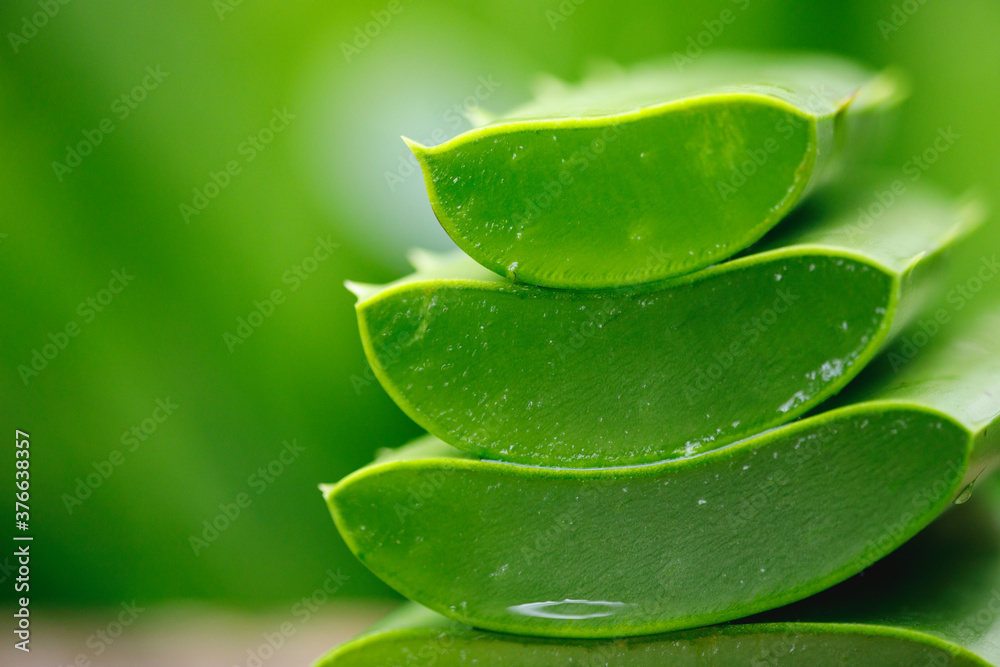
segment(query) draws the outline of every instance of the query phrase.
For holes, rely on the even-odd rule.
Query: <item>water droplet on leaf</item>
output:
[[[971,497],[973,492],[975,482],[972,482],[965,487],[954,501],[955,505],[963,504],[968,501]]]

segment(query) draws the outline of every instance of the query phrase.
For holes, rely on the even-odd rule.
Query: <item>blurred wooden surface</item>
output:
[[[27,654],[14,649],[9,623],[5,623],[5,638],[0,649],[0,666],[9,667],[307,667],[328,650],[356,635],[395,606],[391,602],[332,602],[314,613],[303,607],[290,608],[271,614],[252,615],[200,606],[170,606],[134,611],[123,608],[72,612],[60,610],[32,609],[31,653]],[[11,619],[12,611],[6,604],[0,611],[5,619]],[[131,623],[119,630],[118,616]]]

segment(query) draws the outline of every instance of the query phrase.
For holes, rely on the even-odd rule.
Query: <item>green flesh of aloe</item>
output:
[[[886,113],[900,97],[898,85],[888,76],[875,77],[851,63],[829,57],[776,58],[743,55],[705,58],[683,72],[668,62],[592,79],[575,88],[551,86],[533,102],[492,123],[432,148],[408,142],[422,167],[432,207],[445,230],[470,257],[496,273],[540,286],[587,289],[634,285],[688,273],[726,259],[762,237],[811,190],[857,159],[881,135]]]
[[[805,598],[853,575],[897,548],[954,502],[966,499],[969,485],[994,466],[1000,454],[1000,318],[982,317],[961,336],[940,336],[905,364],[893,348],[853,384],[839,407],[696,457],[639,466],[582,470],[536,467],[477,460],[428,436],[324,489],[334,519],[349,548],[377,575],[408,598],[457,621],[488,630],[535,636],[586,638],[632,636],[690,628],[736,619]],[[907,636],[871,638],[872,651],[907,644]],[[497,638],[497,649],[523,655],[524,640]],[[837,633],[818,628],[820,645],[838,645]],[[851,646],[863,647],[856,639],[842,639]],[[916,589],[935,582],[918,580]]]
[[[381,288],[357,285],[359,326],[367,355],[376,376],[401,408],[432,435],[481,457],[525,464],[579,468],[637,464],[688,456],[746,438],[800,416],[845,386],[933,292],[944,248],[971,226],[969,210],[914,188],[876,219],[858,218],[858,208],[869,204],[877,187],[830,188],[740,258],[666,282],[607,291],[554,290],[515,283],[485,270],[467,257],[438,264],[423,257],[417,274]]]
[[[820,667],[830,665],[893,667],[983,667],[1000,662],[1000,489],[992,483],[971,502],[951,512],[947,521],[937,522],[904,547],[860,576],[803,602],[734,624],[631,639],[575,640],[522,637],[484,632],[447,619],[415,605],[407,605],[364,635],[336,649],[316,663],[316,667],[394,667],[413,663],[439,666],[494,665],[517,667],[550,667],[576,665],[611,667],[694,667],[699,666]]]

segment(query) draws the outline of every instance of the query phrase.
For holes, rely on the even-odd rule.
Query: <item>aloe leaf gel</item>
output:
[[[361,337],[372,369],[392,398],[418,424],[447,443],[486,458],[532,465],[578,467],[638,464],[698,454],[796,419],[845,386],[933,293],[947,247],[979,222],[966,207],[916,188],[872,225],[859,227],[856,209],[872,195],[870,185],[833,190],[742,257],[665,283],[604,292],[554,290],[518,284],[495,275],[464,256],[436,264],[423,258],[415,274],[384,287],[355,286]]]
[[[896,373],[885,357],[853,387],[849,403],[696,457],[645,465],[591,469],[543,468],[475,459],[428,436],[403,449],[390,460],[371,464],[324,491],[336,524],[351,550],[378,576],[407,597],[450,618],[479,628],[525,635],[580,638],[633,636],[696,627],[735,619],[810,596],[864,569],[902,544],[950,506],[974,480],[993,468],[1000,454],[1000,318],[985,315],[970,330],[923,352]]]
[[[549,86],[535,100],[489,123],[432,148],[407,141],[422,167],[431,204],[442,226],[466,253],[489,270],[538,286],[597,289],[651,282],[691,272],[722,261],[758,240],[818,185],[851,168],[884,131],[885,117],[904,94],[899,81],[889,74],[877,76],[851,62],[828,56],[768,56],[734,54],[705,57],[681,73],[672,62],[653,63],[588,79],[577,87]]]

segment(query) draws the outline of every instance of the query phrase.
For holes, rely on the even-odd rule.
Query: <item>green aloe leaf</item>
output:
[[[660,284],[602,292],[547,289],[515,283],[489,272],[466,257],[438,265],[422,257],[419,272],[384,288],[354,285],[362,340],[374,373],[401,408],[422,427],[448,443],[486,458],[536,465],[579,467],[634,464],[690,455],[753,435],[801,415],[844,386],[924,301],[939,272],[942,250],[969,227],[970,211],[913,188],[875,219],[858,217],[857,208],[869,205],[876,187],[832,189],[741,258]]]
[[[901,545],[957,500],[967,499],[971,484],[1000,459],[1000,318],[990,315],[956,340],[942,336],[903,365],[893,350],[860,379],[848,404],[699,456],[641,466],[581,470],[534,467],[473,459],[428,436],[324,489],[333,517],[348,546],[374,573],[405,596],[455,620],[484,629],[528,635],[591,638],[638,635],[700,626],[742,617],[810,596],[862,570]]]
[[[431,203],[442,226],[466,253],[490,270],[536,285],[585,289],[638,284],[688,273],[726,259],[756,241],[786,215],[816,184],[825,181],[880,134],[885,113],[901,97],[899,85],[890,75],[877,77],[852,63],[830,57],[772,57],[744,54],[704,58],[683,72],[670,62],[595,77],[577,87],[550,85],[534,101],[499,120],[431,148],[407,140],[422,167]]]
[[[1000,496],[1000,490],[993,483],[983,496],[951,513],[947,520],[935,523],[904,548],[852,580],[798,604],[733,624],[630,639],[590,640],[543,639],[485,632],[444,618],[414,604],[407,605],[362,636],[330,652],[316,663],[316,667],[395,667],[399,665],[516,665],[520,667],[555,667],[561,665],[616,667],[708,666],[719,667],[814,667],[832,665],[892,667],[958,667],[1000,665]]]

